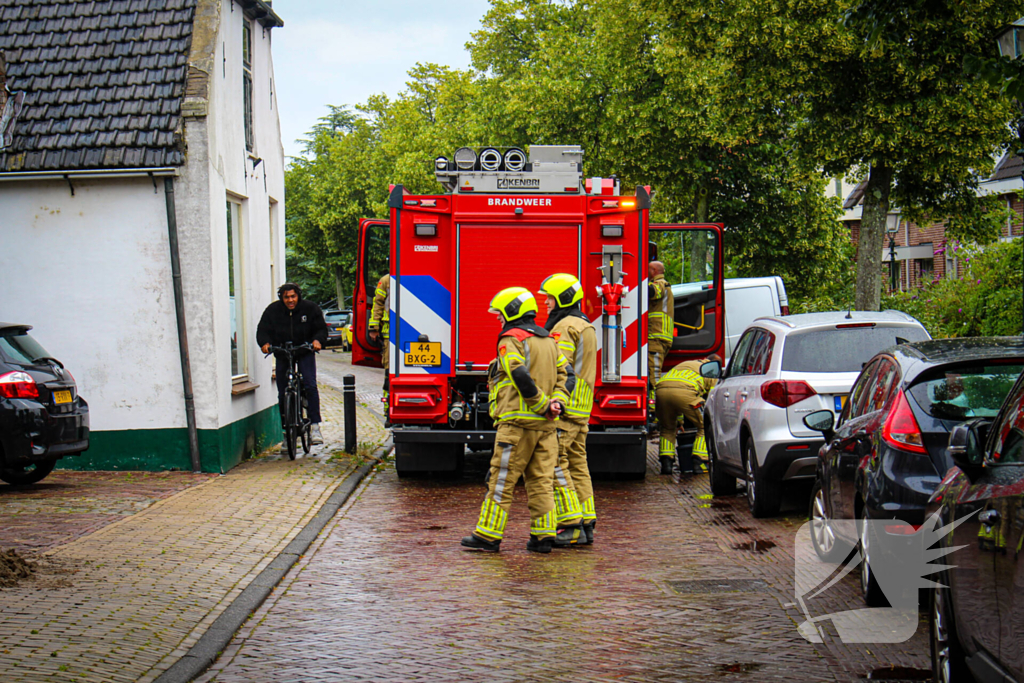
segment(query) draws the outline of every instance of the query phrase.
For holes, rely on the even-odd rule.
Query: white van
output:
[[[789,315],[789,306],[788,299],[782,278],[778,276],[769,277],[733,278],[724,280],[725,296],[725,357],[730,357],[733,349],[746,327],[757,318],[767,316]],[[672,286],[673,296],[677,298],[700,290],[705,283],[696,282]]]

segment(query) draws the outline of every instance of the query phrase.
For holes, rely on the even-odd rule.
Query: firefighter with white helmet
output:
[[[524,476],[531,518],[529,551],[550,553],[557,530],[555,504],[552,484],[559,453],[554,421],[567,404],[575,382],[571,369],[548,331],[536,324],[537,303],[530,291],[519,286],[501,290],[491,301],[489,310],[498,315],[503,327],[498,337],[497,356],[489,374],[490,411],[497,428],[487,491],[474,532],[460,541],[465,548],[498,552],[504,532],[515,486],[520,476]]]
[[[680,417],[698,429],[693,448],[693,456],[706,461],[708,455],[702,415],[702,408],[708,394],[715,383],[714,379],[703,377],[700,373],[701,366],[709,360],[722,361],[718,354],[713,354],[708,358],[684,362],[677,365],[661,377],[656,386],[656,413],[661,428],[659,451],[661,474],[671,474],[676,454],[677,431]]]
[[[550,276],[543,281],[540,290],[545,295],[549,316],[544,326],[556,339],[559,350],[573,369],[576,380],[568,402],[558,421],[559,461],[555,469],[555,500],[559,529],[554,542],[556,547],[593,543],[596,517],[593,488],[588,466],[586,444],[590,414],[592,409],[597,365],[597,345],[596,332],[580,308],[584,290],[578,278],[570,274],[559,273]]]

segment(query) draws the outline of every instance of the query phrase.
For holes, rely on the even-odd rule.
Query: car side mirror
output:
[[[970,479],[984,464],[985,456],[984,445],[991,421],[987,419],[973,419],[955,426],[950,434],[948,443],[947,452],[953,463],[963,471]]]
[[[806,415],[802,420],[805,426],[814,431],[820,432],[825,436],[826,441],[830,441],[834,433],[834,416],[831,410],[819,410]]]
[[[700,375],[706,378],[717,379],[721,377],[722,371],[722,367],[720,362],[716,360],[711,361],[707,361],[700,366]]]

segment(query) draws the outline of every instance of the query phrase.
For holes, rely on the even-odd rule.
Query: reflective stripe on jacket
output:
[[[648,338],[665,340],[671,342],[673,337],[674,305],[674,297],[669,284],[662,276],[649,282],[648,329]]]
[[[378,281],[375,292],[369,325],[370,330],[380,328],[381,334],[387,337],[389,330],[389,315],[390,303],[389,298],[390,276],[386,274]]]
[[[596,382],[596,333],[593,326],[583,318],[575,316],[568,316],[558,321],[552,330],[552,335],[558,338],[557,344],[561,353],[575,371],[576,382],[569,398],[569,402],[560,419],[567,419],[580,424],[588,424],[593,405],[594,389]]]
[[[570,402],[566,389],[568,361],[559,353],[554,339],[549,337],[529,336],[521,340],[511,335],[499,337],[497,361],[492,368],[492,373],[489,379],[490,415],[496,424],[506,423],[535,430],[555,430],[555,422],[544,417],[550,400],[559,400],[564,406]],[[523,396],[513,377],[513,372],[524,367],[538,392],[532,396]]]
[[[701,366],[707,360],[699,359],[678,364],[668,372],[663,374],[657,384],[657,388],[667,388],[672,387],[689,389],[702,399],[706,397],[715,383],[714,379],[702,377],[699,372]]]

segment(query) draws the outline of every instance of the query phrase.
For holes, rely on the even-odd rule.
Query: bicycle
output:
[[[280,408],[287,452],[290,460],[295,460],[298,440],[300,440],[304,454],[309,454],[311,449],[311,424],[306,413],[307,401],[302,388],[302,379],[295,356],[296,352],[303,350],[313,350],[312,344],[307,343],[296,346],[287,341],[283,347],[270,346],[271,353],[278,351],[288,356],[289,364],[287,383]]]

